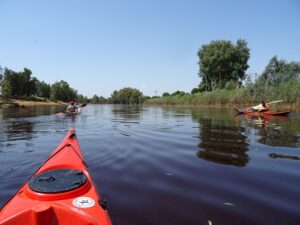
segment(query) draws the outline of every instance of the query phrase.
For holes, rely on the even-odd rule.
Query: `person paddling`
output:
[[[76,103],[72,100],[69,104],[66,110],[67,113],[72,113],[77,112],[78,108],[75,104]]]
[[[249,111],[254,112],[259,112],[268,111],[270,109],[268,104],[264,103],[266,102],[262,100],[261,103],[260,105],[259,103],[259,105],[248,108]]]

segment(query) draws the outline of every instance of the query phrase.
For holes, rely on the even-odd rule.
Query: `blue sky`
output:
[[[32,1],[0,0],[0,66],[19,71],[26,67],[32,70],[35,77],[48,83],[64,80],[81,93],[90,97],[95,94],[107,97],[115,90],[125,87],[134,87],[139,89],[146,95],[155,95],[155,90],[159,95],[166,91],[173,92],[177,90],[190,91],[199,84],[197,52],[202,45],[218,39],[231,40],[234,44],[238,38],[246,40],[251,50],[248,73],[261,73],[272,56],[276,55],[280,58],[290,61],[300,61],[300,1],[294,0],[248,0],[225,0],[221,1],[211,0],[116,0],[104,1],[58,0]]]

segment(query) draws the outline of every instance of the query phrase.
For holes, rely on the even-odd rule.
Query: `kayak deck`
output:
[[[21,188],[3,207],[0,212],[0,225],[58,225],[62,224],[83,225],[101,224],[102,225],[111,225],[111,221],[107,212],[105,204],[101,204],[102,201],[96,190],[81,153],[74,129],[71,129],[61,143],[48,159],[36,172],[29,181],[24,184]]]

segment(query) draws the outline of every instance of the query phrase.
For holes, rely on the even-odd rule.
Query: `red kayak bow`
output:
[[[7,203],[3,207],[0,212],[0,225],[65,225],[69,224],[76,225],[112,225],[106,209],[105,201],[101,199],[97,192],[94,184],[85,164],[74,129],[71,129],[63,140],[49,158]]]

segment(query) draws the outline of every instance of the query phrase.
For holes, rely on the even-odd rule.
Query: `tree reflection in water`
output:
[[[31,139],[33,136],[33,123],[32,123],[28,121],[24,120],[22,121],[13,121],[9,123],[4,124],[3,128],[4,133],[3,131],[4,136],[2,141],[4,142],[7,141],[26,140]]]
[[[126,123],[134,122],[138,123],[140,119],[140,117],[143,111],[141,106],[137,105],[114,105],[111,111],[114,116],[114,120],[120,122],[128,122]]]
[[[247,143],[246,128],[240,125],[230,113],[221,112],[216,109],[212,109],[207,111],[203,111],[203,108],[201,111],[195,110],[192,111],[192,115],[193,119],[197,120],[199,124],[200,140],[198,146],[201,150],[197,152],[197,156],[202,159],[213,162],[226,165],[234,165],[232,166],[242,167],[246,166],[249,161],[249,157],[247,153],[249,144]]]
[[[203,159],[214,162],[228,165],[241,166],[241,167],[246,166],[249,161],[248,153],[246,153],[248,149],[248,145],[246,142],[247,137],[241,133],[245,132],[245,130],[243,127],[233,126],[219,125],[215,125],[212,123],[212,119],[202,119],[204,120],[199,120],[200,126],[201,141],[198,146],[203,149],[197,153],[197,156]]]

